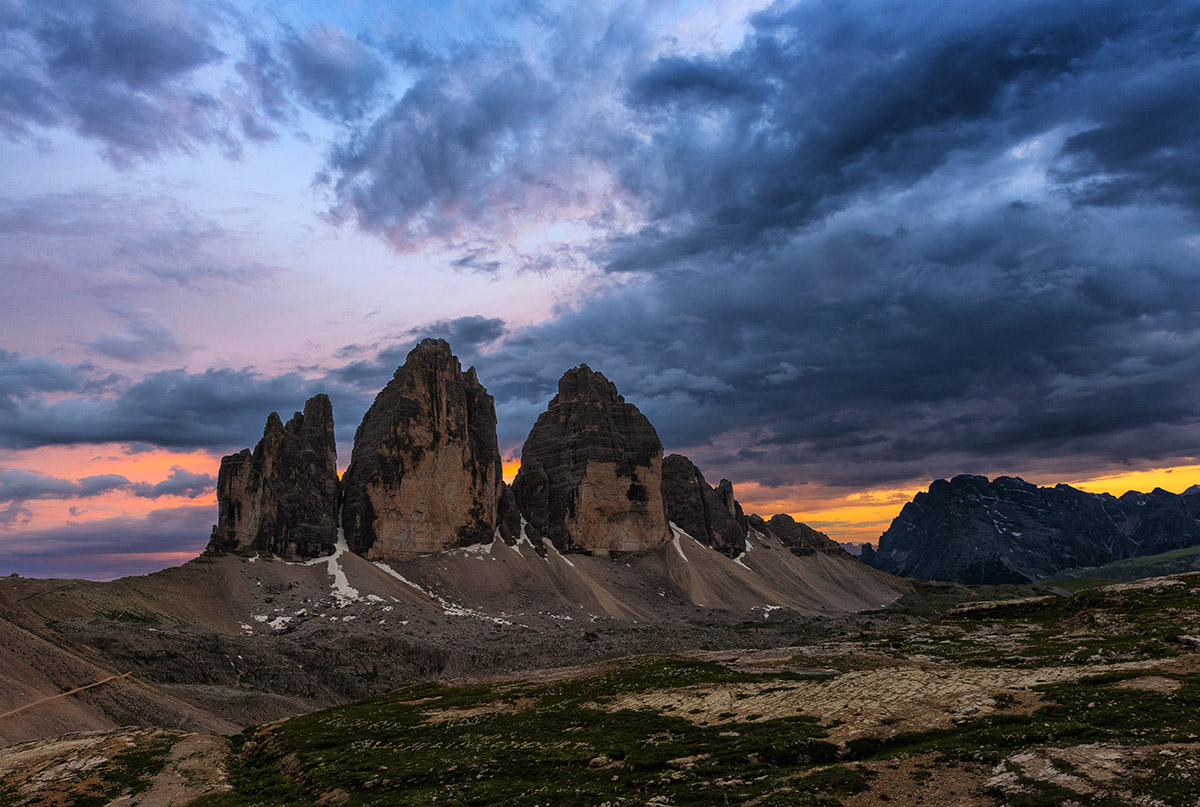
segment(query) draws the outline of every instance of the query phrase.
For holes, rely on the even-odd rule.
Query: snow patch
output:
[[[672,542],[676,551],[685,562],[691,563],[681,548],[680,541],[681,536],[692,538],[673,522],[669,522],[669,526],[673,534]]]
[[[491,554],[496,541],[499,540],[499,533],[497,532],[492,542],[488,544],[478,544],[459,548],[453,551],[476,556],[489,555]]]
[[[552,552],[570,566],[575,568],[575,564],[559,551],[557,549],[549,539],[543,537],[542,541],[547,551],[547,556]]]
[[[267,623],[272,629],[277,631],[282,629],[294,618],[290,616],[279,616]]]
[[[512,625],[510,621],[497,617],[490,616],[451,602],[431,591],[427,590],[400,574],[385,563],[376,561],[374,565],[386,573],[438,603],[442,608],[444,614],[452,616],[468,616],[503,625]]]
[[[334,551],[331,555],[306,561],[303,565],[310,566],[323,563],[327,565],[328,572],[333,578],[331,585],[332,594],[339,607],[343,607],[359,599],[359,592],[350,585],[344,570],[339,562],[339,558],[348,551],[343,528],[339,526],[337,534],[337,540]]]

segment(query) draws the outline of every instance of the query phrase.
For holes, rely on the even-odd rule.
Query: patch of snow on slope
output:
[[[547,551],[547,557],[552,552],[570,566],[574,568],[575,564],[559,551],[557,549],[549,539],[543,537],[542,541]]]
[[[499,541],[499,533],[497,532],[492,542],[488,544],[477,544],[458,548],[452,551],[478,556],[485,555],[490,555],[497,539]]]
[[[339,526],[337,536],[337,541],[332,555],[306,561],[304,565],[310,566],[322,563],[327,564],[328,572],[333,578],[331,586],[332,594],[340,608],[359,599],[359,592],[350,585],[344,570],[339,562],[339,558],[348,551],[343,529]]]
[[[749,535],[747,535],[743,552],[733,559],[733,562],[752,572],[752,570],[744,563],[744,559],[751,550],[751,544],[749,539]]]
[[[510,621],[497,617],[490,616],[451,602],[431,591],[425,589],[416,583],[406,578],[385,563],[376,561],[373,565],[436,602],[442,607],[444,614],[452,616],[468,616],[503,625],[512,625]]]
[[[680,546],[680,537],[683,536],[691,537],[677,526],[674,522],[669,522],[669,526],[673,534],[672,542],[676,551],[685,562],[690,562]]]

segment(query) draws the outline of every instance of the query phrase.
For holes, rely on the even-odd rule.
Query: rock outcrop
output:
[[[673,454],[664,457],[662,475],[662,493],[668,519],[697,540],[730,557],[735,557],[743,551],[749,527],[747,519],[734,496],[732,483],[722,479],[717,489],[709,486],[700,470],[685,455]]]
[[[208,548],[210,553],[268,553],[288,558],[311,558],[332,553],[337,540],[338,486],[332,405],[327,395],[321,394],[307,400],[303,413],[296,413],[286,425],[274,411],[268,417],[262,438],[252,452],[248,449],[222,458],[217,483],[218,523],[213,529]]]
[[[844,548],[825,534],[804,523],[795,521],[789,514],[777,514],[765,523],[766,531],[778,538],[783,545],[794,554],[801,556],[818,552],[836,555],[848,554]]]
[[[878,569],[903,576],[968,583],[1021,583],[1041,579],[1071,567],[1100,565],[1116,560],[1200,544],[1200,495],[1177,495],[1158,489],[1148,494],[1130,492],[1120,497],[1087,493],[1063,484],[1050,488],[1040,488],[1015,477],[1000,477],[990,482],[986,477],[963,475],[933,482],[926,493],[919,493],[903,509],[880,539],[877,551],[864,551],[861,559]]]
[[[526,520],[562,552],[582,552],[599,555],[644,550],[664,543],[670,537],[662,494],[662,447],[654,428],[640,411],[618,394],[616,386],[601,374],[584,365],[567,371],[559,381],[558,393],[535,423],[523,448],[521,466],[512,488],[518,505]]]
[[[349,549],[368,558],[435,552],[459,546],[490,542],[496,529],[503,484],[493,399],[479,382],[473,367],[464,372],[445,340],[426,339],[416,346],[369,408],[356,432],[350,465],[344,477],[342,522]]]

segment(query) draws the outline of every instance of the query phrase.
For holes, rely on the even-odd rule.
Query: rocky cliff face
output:
[[[804,523],[795,521],[789,514],[777,514],[765,523],[766,530],[759,529],[774,535],[794,554],[801,556],[818,552],[827,554],[840,555],[847,554],[844,548],[825,534]]]
[[[734,497],[732,483],[722,479],[717,489],[709,486],[700,470],[685,456],[673,454],[663,458],[662,493],[668,519],[694,538],[730,557],[735,557],[743,551],[748,530],[748,520]]]
[[[1176,495],[1159,489],[1147,494],[1132,492],[1118,498],[1107,494],[1089,494],[1065,485],[1042,489],[1017,478],[1000,477],[990,483],[986,477],[964,475],[932,483],[927,493],[917,494],[881,537],[877,552],[864,552],[862,560],[886,572],[915,578],[976,583],[1025,582],[1040,579],[1070,567],[1098,565],[1119,559],[1200,544],[1200,495]]]
[[[559,550],[603,554],[644,550],[663,543],[670,538],[662,494],[662,447],[654,428],[636,407],[624,401],[613,383],[583,364],[566,372],[559,382],[558,394],[552,399],[547,410],[537,420],[523,448],[521,467],[512,489],[521,512],[539,533],[549,538]]]
[[[503,490],[494,401],[478,380],[473,367],[465,372],[444,339],[426,339],[414,348],[387,386],[379,393],[356,432],[351,462],[343,480],[343,527],[350,550],[370,558],[439,551],[461,545],[490,542],[497,526],[497,512]]]
[[[213,530],[208,549],[213,553],[269,553],[289,558],[311,558],[331,553],[337,540],[338,483],[332,407],[329,398],[322,394],[307,400],[303,413],[298,413],[285,425],[276,412],[268,417],[263,436],[253,452],[248,449],[222,459],[218,477],[218,523]]]

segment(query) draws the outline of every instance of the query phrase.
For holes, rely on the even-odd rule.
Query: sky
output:
[[[566,369],[584,362],[604,373],[651,419],[668,451],[691,456],[712,483],[730,478],[748,512],[787,512],[843,541],[874,541],[913,493],[954,474],[1016,475],[1040,484],[1073,483],[1093,492],[1186,488],[1200,478],[1200,2],[1027,0],[798,0],[794,2],[253,2],[246,0],[0,0],[0,573],[105,578],[175,565],[201,552],[216,517],[213,484],[221,456],[254,445],[271,410],[287,417],[318,391],[332,397],[343,469],[362,413],[419,338],[443,336],[494,396],[507,469]]]

